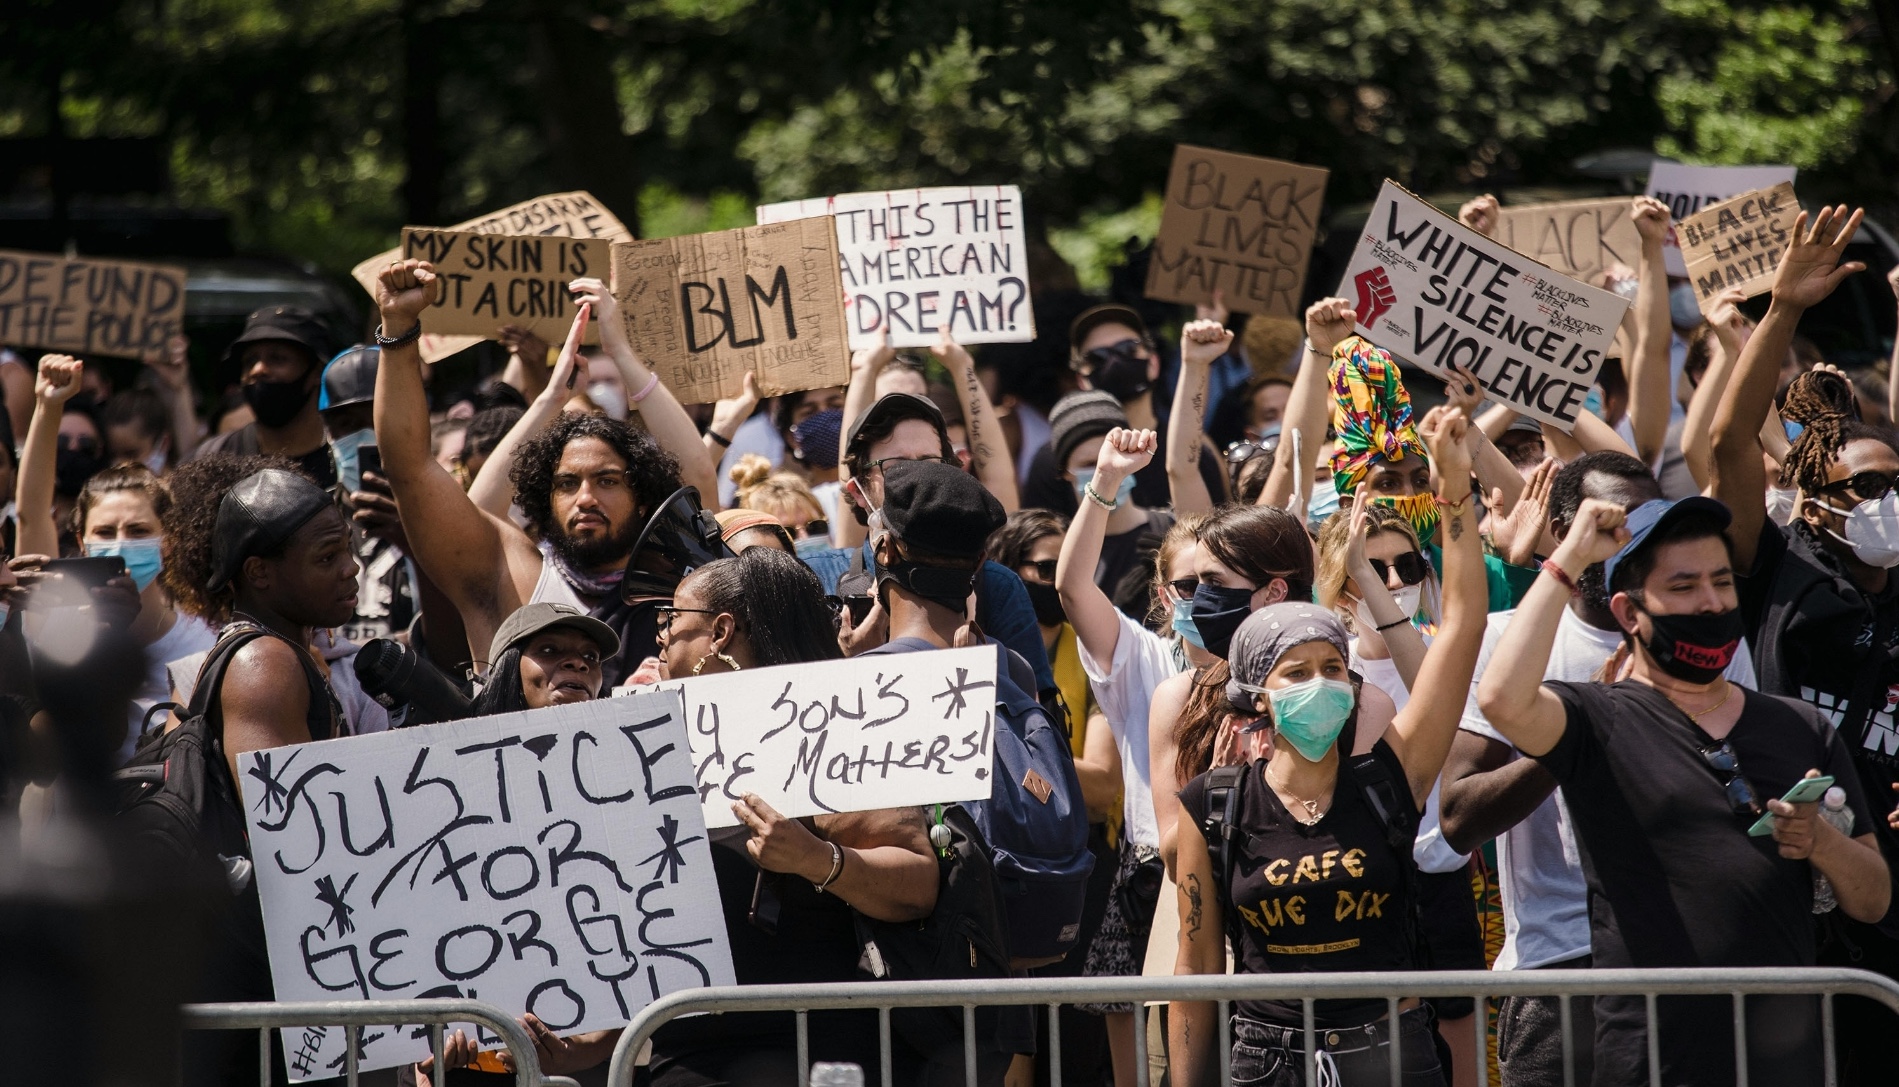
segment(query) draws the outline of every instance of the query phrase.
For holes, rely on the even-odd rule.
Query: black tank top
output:
[[[1250,767],[1242,790],[1241,827],[1244,831],[1222,907],[1236,920],[1239,937],[1234,952],[1241,973],[1292,973],[1413,969],[1414,958],[1409,931],[1411,904],[1406,897],[1416,882],[1405,878],[1401,866],[1414,863],[1408,850],[1401,855],[1389,844],[1387,829],[1342,767],[1329,810],[1309,827],[1293,818],[1264,778],[1265,760]],[[1388,1010],[1384,1001],[1324,1000],[1314,1007],[1318,1023],[1329,1027],[1352,1026],[1378,1019]],[[1302,1026],[1303,1010],[1299,1002],[1241,1001],[1235,1005],[1240,1014],[1285,1026]],[[1206,776],[1191,780],[1179,795],[1184,808],[1199,822],[1207,816]],[[1373,754],[1387,765],[1416,826],[1417,815],[1396,756],[1381,740]]]

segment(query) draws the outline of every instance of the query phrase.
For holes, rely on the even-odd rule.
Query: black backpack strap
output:
[[[1414,849],[1419,826],[1413,814],[1416,805],[1409,800],[1409,782],[1393,770],[1394,758],[1383,757],[1375,747],[1372,752],[1346,760],[1346,772],[1362,801],[1384,828],[1387,842],[1398,863],[1401,890],[1406,900],[1405,912],[1406,938],[1413,951],[1414,964],[1420,968],[1429,968],[1428,944],[1422,939],[1422,906],[1420,873],[1416,865]]]
[[[292,646],[304,673],[309,690],[310,702],[306,715],[306,726],[313,741],[333,738],[337,733],[332,694],[327,683],[318,671],[307,650],[284,636],[257,624],[241,621],[229,627],[207,656],[200,669],[188,712],[190,716],[206,715],[219,692],[225,673],[236,654],[258,637],[274,637]],[[208,718],[217,724],[210,736],[222,755],[222,718]]]
[[[1205,792],[1207,811],[1199,827],[1208,847],[1215,879],[1215,892],[1221,905],[1227,931],[1237,947],[1240,934],[1236,912],[1230,908],[1230,887],[1239,849],[1246,836],[1243,827],[1243,796],[1250,769],[1248,765],[1214,767],[1208,771]]]

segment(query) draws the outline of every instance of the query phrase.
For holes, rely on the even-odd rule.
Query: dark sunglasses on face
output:
[[[1178,599],[1189,600],[1194,596],[1199,583],[1197,578],[1189,578],[1170,580],[1167,584]]]
[[[1090,350],[1083,355],[1078,368],[1084,374],[1090,373],[1119,359],[1131,359],[1140,357],[1144,347],[1139,339],[1128,339],[1114,344]]]
[[[1822,488],[1823,492],[1845,491],[1855,496],[1861,501],[1876,501],[1886,496],[1895,486],[1894,478],[1883,473],[1872,471],[1864,471],[1852,475],[1845,479],[1829,483]]]
[[[1018,569],[1025,568],[1032,568],[1041,580],[1052,584],[1055,579],[1059,559],[1025,560]]]
[[[805,537],[828,537],[830,533],[828,520],[821,518],[808,521],[803,529]]]
[[[1700,753],[1710,768],[1727,776],[1724,785],[1724,792],[1733,812],[1738,815],[1759,815],[1763,809],[1751,784],[1740,771],[1738,758],[1730,746],[1724,742],[1715,747],[1702,749]]]
[[[1392,569],[1396,570],[1402,583],[1407,586],[1419,584],[1425,577],[1429,568],[1423,555],[1416,551],[1408,551],[1397,556],[1388,564],[1384,560],[1376,558],[1367,559],[1382,582],[1389,583],[1389,574]]]
[[[866,466],[867,471],[882,472],[887,465],[900,462],[935,462],[947,464],[960,469],[962,464],[955,457],[927,456],[922,457],[888,457],[868,462]]]

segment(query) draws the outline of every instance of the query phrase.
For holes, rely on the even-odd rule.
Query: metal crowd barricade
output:
[[[857,1009],[878,1011],[881,1084],[893,1087],[890,1009],[917,1007],[962,1007],[967,1087],[977,1087],[974,1011],[979,1006],[1032,1005],[1047,1007],[1051,1087],[1061,1087],[1060,1005],[1079,1003],[1133,1003],[1137,1087],[1149,1086],[1146,1020],[1149,1002],[1217,1002],[1219,1009],[1219,1063],[1222,1085],[1231,1083],[1231,1002],[1264,999],[1303,1002],[1306,1084],[1316,1084],[1314,1002],[1325,999],[1384,999],[1394,1021],[1407,997],[1453,997],[1554,996],[1560,998],[1565,1087],[1575,1087],[1575,1046],[1593,1044],[1593,1038],[1575,1039],[1569,1001],[1574,997],[1644,996],[1651,1087],[1662,1087],[1656,999],[1663,996],[1729,996],[1733,1002],[1738,1087],[1749,1087],[1745,997],[1759,995],[1815,996],[1820,999],[1825,1084],[1837,1084],[1833,999],[1839,995],[1865,996],[1899,1013],[1899,984],[1866,971],[1826,968],[1719,968],[1325,973],[1294,975],[1251,974],[1129,978],[1109,977],[741,986],[685,990],[644,1007],[621,1035],[610,1064],[608,1087],[632,1087],[637,1055],[660,1026],[685,1013],[796,1012],[796,1055],[799,1087],[809,1087],[809,1011]],[[1391,1087],[1401,1084],[1400,1031],[1391,1031]],[[1487,1054],[1486,1015],[1473,1016],[1477,1054]]]
[[[345,1029],[345,1080],[349,1087],[358,1087],[359,1028],[397,1024],[427,1026],[436,1069],[444,1068],[444,1028],[451,1023],[474,1023],[486,1028],[501,1038],[514,1063],[517,1087],[578,1087],[567,1077],[542,1077],[537,1052],[523,1025],[494,1005],[467,999],[431,999],[423,1000],[269,1002],[189,1004],[182,1006],[182,1027],[187,1030],[258,1030],[260,1046],[259,1087],[269,1087],[272,1081],[270,1031],[283,1028],[339,1025]]]

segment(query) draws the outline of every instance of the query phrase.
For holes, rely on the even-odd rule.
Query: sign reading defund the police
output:
[[[878,654],[848,660],[693,677],[663,685],[684,695],[697,783],[708,828],[739,825],[730,805],[750,792],[784,815],[794,817],[989,798],[993,784],[997,655],[991,646],[912,653]]]
[[[733,973],[678,694],[665,692],[258,751],[241,757],[239,770],[277,1000],[471,997],[516,1015],[531,1012],[560,1034],[618,1026],[654,998],[684,988],[733,983]],[[347,1041],[342,1027],[284,1030],[284,1052],[292,1080],[340,1075]],[[427,1032],[418,1026],[359,1027],[362,1067],[373,1069],[420,1059],[427,1053]]]
[[[1358,333],[1403,359],[1448,377],[1451,365],[1469,369],[1492,396],[1518,411],[1569,432],[1595,378],[1629,301],[1568,278],[1468,228],[1387,180],[1380,192],[1340,287],[1341,294],[1355,306]]]
[[[66,257],[57,254],[0,250],[0,343],[58,351],[141,358],[164,352],[171,337],[180,334],[185,310],[186,274],[184,268],[135,262]]]
[[[1017,186],[966,186],[857,193],[764,205],[756,209],[759,224],[828,215],[834,218],[852,349],[877,347],[887,323],[893,347],[918,347],[936,344],[944,327],[958,343],[1027,342],[1034,340],[1021,195]]]

